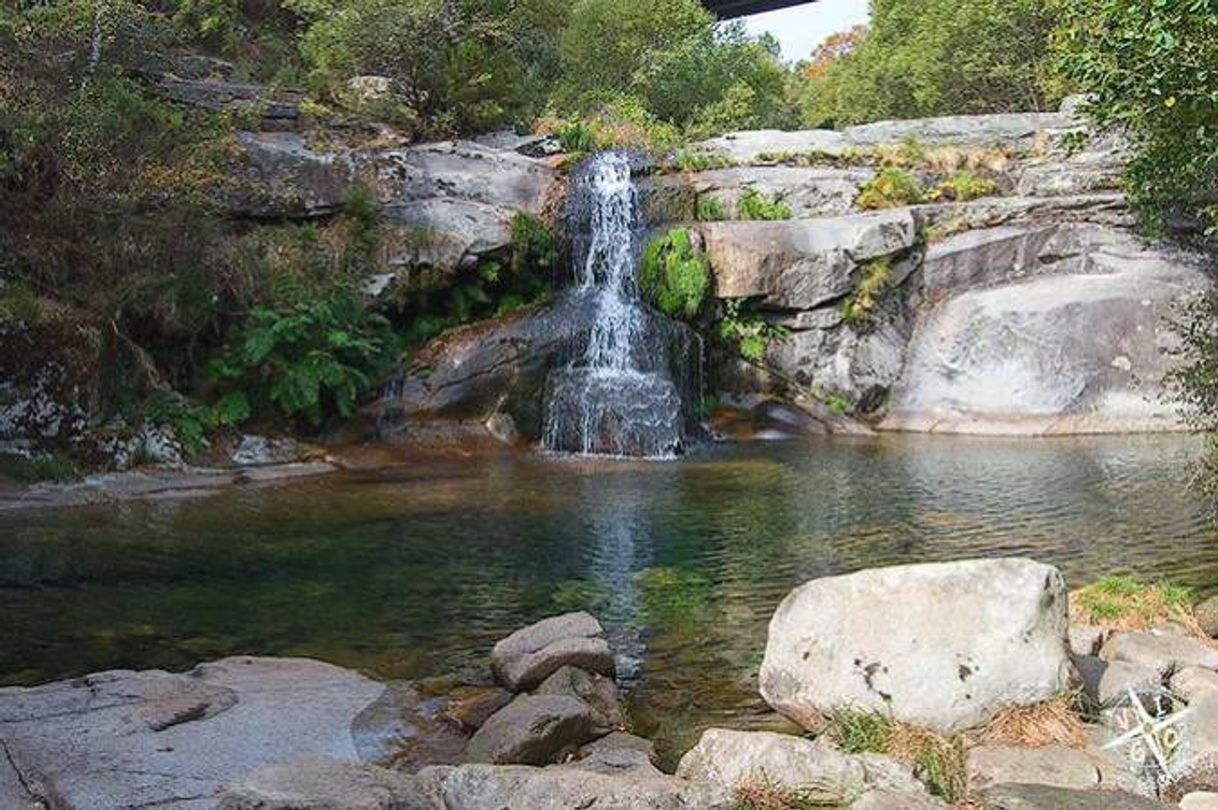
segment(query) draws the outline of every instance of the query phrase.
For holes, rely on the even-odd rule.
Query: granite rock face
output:
[[[1065,585],[1057,569],[1025,559],[998,559],[890,567],[814,580],[789,593],[771,619],[760,679],[762,695],[772,707],[809,729],[817,729],[830,712],[848,707],[881,712],[894,718],[949,733],[979,725],[1005,707],[1038,703],[1067,690],[1070,678]]]

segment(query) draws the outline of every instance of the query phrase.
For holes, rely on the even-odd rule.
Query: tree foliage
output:
[[[1050,66],[1049,43],[1057,19],[1049,0],[924,0],[871,0],[871,24],[865,34],[857,30],[820,49],[806,71],[811,79],[804,96],[804,116],[813,126],[839,126],[883,119],[1046,109],[1058,100]]]
[[[1159,231],[1173,213],[1205,223],[1211,235],[1218,220],[1218,96],[1218,3],[1214,0],[1079,0],[1062,4],[1063,26],[1057,37],[1062,72],[1092,97],[1086,109],[1099,126],[1117,130],[1132,141],[1134,156],[1127,170],[1128,184],[1147,226]]]

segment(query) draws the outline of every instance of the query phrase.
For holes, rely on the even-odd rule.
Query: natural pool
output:
[[[528,456],[501,456],[394,468],[278,487],[234,491],[203,499],[130,502],[115,506],[0,513],[0,684],[32,683],[108,668],[188,668],[198,661],[235,653],[314,656],[388,677],[416,677],[478,667],[493,641],[524,623],[557,611],[586,608],[604,619],[626,660],[635,722],[671,753],[690,743],[700,725],[764,721],[755,681],[770,613],[790,587],[813,577],[884,564],[992,555],[1030,555],[1061,566],[1072,585],[1114,570],[1179,580],[1205,591],[1218,590],[1218,540],[1203,502],[1184,491],[1197,440],[1171,436],[1027,440],[894,436],[872,441],[823,441],[720,446],[672,463],[598,462]]]

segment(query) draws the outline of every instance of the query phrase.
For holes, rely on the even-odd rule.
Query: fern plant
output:
[[[789,332],[783,327],[772,324],[750,310],[747,299],[725,299],[718,325],[719,338],[732,347],[745,359],[754,363],[760,363],[764,358],[771,344],[787,339]]]
[[[696,317],[702,308],[710,288],[710,271],[708,261],[695,246],[688,229],[674,229],[651,241],[645,250],[640,275],[640,284],[645,297],[667,315],[690,320]]]
[[[281,309],[260,308],[252,311],[220,359],[212,364],[211,377],[227,391],[228,407],[239,411],[243,397],[248,412],[256,412],[269,408],[291,418],[302,418],[317,427],[329,413],[352,417],[360,397],[373,387],[378,375],[392,358],[397,344],[388,320],[364,308],[358,291],[345,285],[322,297],[301,299]]]

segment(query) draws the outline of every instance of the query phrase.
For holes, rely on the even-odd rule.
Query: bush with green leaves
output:
[[[764,221],[787,220],[792,217],[791,207],[779,199],[771,199],[755,189],[750,188],[746,190],[739,201],[738,206],[740,218],[744,220],[757,220]]]
[[[303,292],[295,301],[277,308],[261,307],[251,311],[221,357],[212,364],[211,377],[229,395],[227,407],[239,412],[244,398],[244,411],[263,414],[273,411],[318,427],[327,416],[353,417],[359,398],[373,387],[396,353],[397,341],[388,320],[366,308],[360,291],[348,286],[339,286],[323,296]]]
[[[726,206],[720,198],[708,195],[703,195],[697,200],[695,214],[695,218],[701,222],[711,222],[729,220],[730,216]]]
[[[900,168],[887,168],[881,170],[875,177],[864,185],[856,202],[857,206],[865,210],[875,210],[906,206],[924,202],[926,194],[918,178],[908,171]]]
[[[842,307],[842,316],[845,323],[856,328],[864,326],[871,321],[883,296],[889,289],[892,279],[891,258],[881,257],[865,263],[859,271],[859,277],[855,290],[847,299]]]
[[[993,180],[969,171],[956,171],[926,195],[927,201],[947,201],[962,202],[993,195],[998,192],[998,186]]]
[[[1173,214],[1197,219],[1211,236],[1218,234],[1218,45],[1218,0],[1071,0],[1060,0],[1062,26],[1057,36],[1060,69],[1091,98],[1084,109],[1099,127],[1122,132],[1132,143],[1132,159],[1126,168],[1127,185],[1144,223],[1153,232],[1159,232]]]
[[[746,299],[726,299],[721,302],[721,309],[718,320],[717,329],[718,338],[741,357],[753,363],[762,363],[769,348],[773,343],[787,339],[789,333],[785,328],[772,324],[755,311],[751,303]]]
[[[689,230],[678,228],[654,239],[646,246],[640,269],[640,286],[645,297],[667,315],[691,321],[701,312],[711,285],[709,262],[695,244]]]

